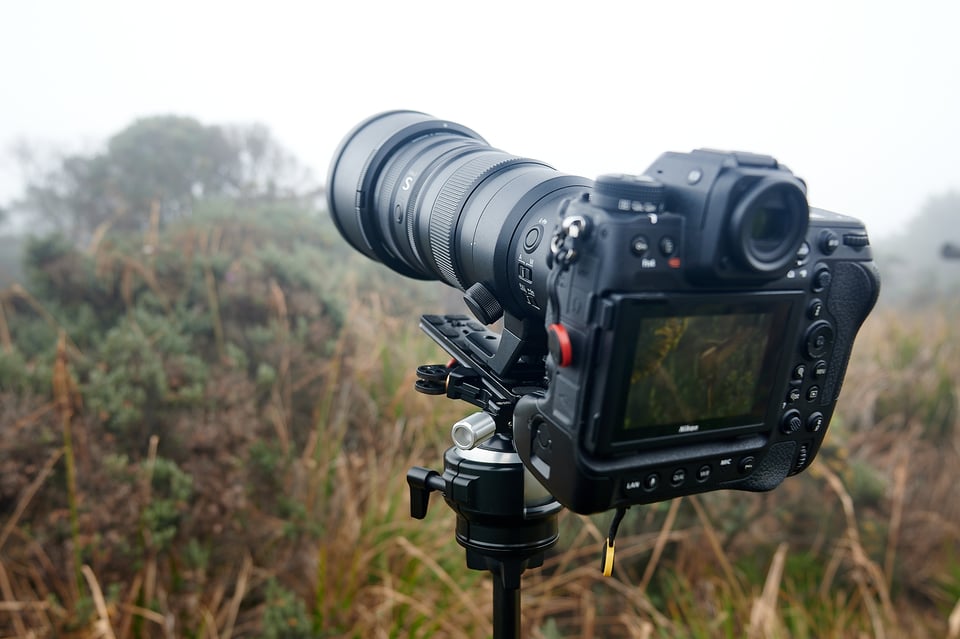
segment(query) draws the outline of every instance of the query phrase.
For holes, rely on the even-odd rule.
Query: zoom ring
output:
[[[429,220],[429,232],[430,252],[437,270],[447,283],[463,290],[465,287],[454,266],[453,256],[456,244],[455,231],[456,224],[468,196],[479,183],[489,175],[503,167],[525,160],[512,156],[505,157],[502,152],[482,153],[475,157],[458,169],[443,185],[433,205]]]

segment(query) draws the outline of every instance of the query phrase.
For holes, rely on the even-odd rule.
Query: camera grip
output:
[[[758,492],[763,492],[771,490],[779,486],[788,475],[793,465],[797,444],[793,441],[783,441],[770,446],[769,450],[751,474],[745,479],[722,484],[721,488]]]
[[[834,277],[827,300],[827,309],[835,319],[836,339],[821,399],[822,405],[833,405],[838,398],[856,334],[877,300],[879,293],[879,275],[874,265],[870,263],[848,261],[836,263],[834,267]]]

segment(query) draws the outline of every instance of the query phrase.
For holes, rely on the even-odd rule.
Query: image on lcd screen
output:
[[[627,398],[624,428],[630,429],[681,424],[702,424],[711,420],[762,420],[767,393],[758,393],[774,313],[740,313],[736,314],[651,317],[641,319]]]

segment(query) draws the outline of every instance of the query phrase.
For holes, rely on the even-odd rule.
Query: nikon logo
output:
[[[688,433],[697,432],[700,427],[696,424],[688,424],[679,426],[678,433]]]

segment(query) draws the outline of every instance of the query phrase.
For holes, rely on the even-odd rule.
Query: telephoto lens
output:
[[[328,206],[337,228],[355,249],[401,274],[412,278],[440,280],[461,290],[483,284],[473,295],[482,313],[485,295],[517,316],[542,315],[546,304],[546,271],[540,268],[533,282],[519,281],[513,257],[522,250],[533,261],[545,264],[551,243],[545,237],[556,220],[561,200],[590,189],[591,180],[558,172],[545,163],[516,156],[490,147],[478,134],[468,128],[415,111],[391,111],[368,118],[348,133],[335,153],[328,177]],[[487,312],[491,321],[496,319],[501,309]],[[535,229],[521,234],[520,229]]]

